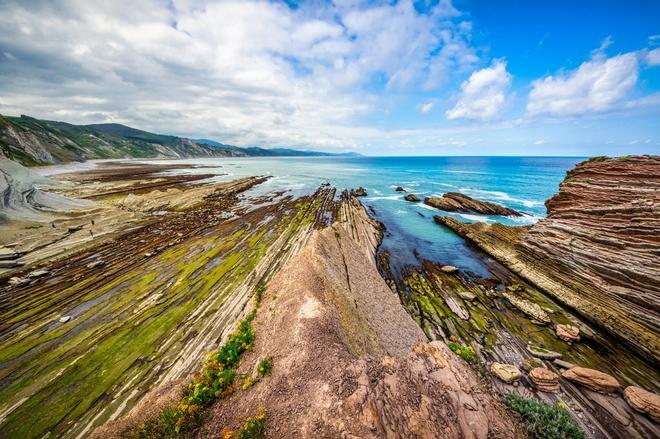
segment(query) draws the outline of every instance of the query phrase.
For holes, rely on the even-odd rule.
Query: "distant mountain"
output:
[[[28,116],[12,117],[0,115],[0,157],[6,157],[28,166],[53,164],[92,159],[131,158],[179,158],[202,157],[291,156],[336,155],[286,149],[241,148],[204,139],[194,140],[174,136],[155,134],[119,124],[76,125],[60,122],[35,119]]]
[[[195,142],[219,148],[227,148],[235,151],[239,151],[244,153],[248,156],[260,157],[275,156],[283,157],[318,156],[355,157],[360,156],[360,154],[352,152],[344,153],[333,153],[314,151],[297,150],[286,148],[271,148],[249,147],[238,147],[221,143],[207,139],[194,139]]]

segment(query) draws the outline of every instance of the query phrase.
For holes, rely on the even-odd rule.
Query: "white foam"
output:
[[[457,214],[460,216],[466,219],[474,221],[481,222],[488,224],[495,223],[496,221],[487,217],[477,215],[467,214]]]

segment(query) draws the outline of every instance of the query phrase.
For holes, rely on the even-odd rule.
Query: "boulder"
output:
[[[660,395],[635,386],[629,386],[624,391],[624,397],[627,402],[634,410],[647,415],[656,422],[660,422]]]
[[[578,342],[580,339],[580,333],[579,328],[571,325],[557,324],[556,329],[556,334],[558,338],[567,342]]]
[[[404,197],[406,201],[413,202],[417,202],[421,201],[419,197],[417,195],[413,194],[409,194]]]
[[[576,365],[567,361],[565,361],[560,359],[556,359],[552,361],[554,362],[553,363],[562,368],[566,369],[570,369],[576,367]]]
[[[557,374],[546,368],[542,367],[532,369],[529,373],[529,377],[539,391],[550,393],[559,393],[560,389],[559,384],[559,378]]]
[[[399,186],[397,186],[395,190],[395,191],[400,192],[406,192],[406,191],[403,187]]]
[[[441,267],[441,271],[442,271],[449,274],[458,272],[459,270],[458,268],[450,265],[446,265]]]
[[[469,291],[458,291],[457,293],[460,298],[467,301],[471,301],[475,299],[477,296],[473,293]]]
[[[553,360],[562,357],[562,354],[539,347],[527,346],[527,349],[529,353],[538,358],[546,360]]]
[[[510,384],[517,381],[521,378],[521,373],[519,369],[514,365],[494,362],[491,366],[491,371],[496,377],[505,382]]]
[[[36,270],[29,273],[27,277],[31,279],[42,277],[47,275],[51,272],[50,271],[45,269],[40,269],[42,270]]]
[[[71,316],[64,316],[59,319],[60,324],[61,323],[66,323],[71,320]]]
[[[620,386],[619,382],[612,376],[596,370],[582,367],[574,367],[561,373],[564,378],[577,383],[597,392],[604,393],[611,393],[618,389]]]

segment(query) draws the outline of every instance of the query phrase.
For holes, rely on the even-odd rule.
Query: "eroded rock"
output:
[[[571,325],[557,324],[556,329],[556,334],[558,338],[567,342],[578,342],[580,339],[580,333],[579,328]]]
[[[502,294],[512,305],[533,319],[542,324],[547,324],[551,322],[551,321],[548,315],[539,305],[524,299],[515,295],[515,294],[508,291],[503,291]]]
[[[529,377],[539,391],[550,393],[559,393],[560,389],[559,384],[559,378],[557,374],[546,368],[542,367],[532,369],[529,373]]]
[[[629,386],[624,391],[624,397],[628,404],[634,409],[639,412],[647,415],[656,422],[660,422],[660,395],[635,386]]]
[[[430,206],[449,212],[456,212],[475,213],[487,215],[521,216],[521,213],[512,209],[493,203],[477,200],[463,194],[455,192],[448,192],[439,197],[426,197],[424,203]]]
[[[408,194],[404,197],[406,201],[413,202],[417,202],[421,201],[419,197],[417,195],[413,194]]]
[[[548,360],[552,360],[557,359],[562,357],[562,354],[557,352],[551,351],[544,348],[531,346],[527,346],[527,350],[534,356],[541,359]]]
[[[569,380],[577,383],[597,392],[604,393],[611,393],[618,389],[620,386],[619,382],[615,378],[608,374],[592,369],[581,367],[575,367],[562,372],[563,377]]]
[[[491,366],[491,372],[498,378],[503,381],[507,383],[512,383],[519,380],[521,377],[521,373],[519,369],[514,365],[508,364],[504,364],[495,362]]]

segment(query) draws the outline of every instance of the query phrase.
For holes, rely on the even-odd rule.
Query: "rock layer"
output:
[[[494,203],[477,200],[461,193],[453,192],[449,192],[440,197],[426,197],[424,203],[432,207],[449,212],[454,212],[475,213],[487,215],[521,216],[520,212]]]
[[[648,391],[639,387],[633,386],[628,386],[624,392],[624,397],[628,404],[636,410],[647,415],[656,422],[660,422],[660,395]]]
[[[656,360],[660,360],[660,268],[660,190],[660,156],[635,156],[633,157],[591,159],[576,166],[561,184],[559,193],[547,201],[548,217],[530,227],[509,227],[498,224],[465,224],[448,217],[434,217],[437,222],[447,226],[473,242],[521,276],[628,342],[630,346]]]
[[[592,369],[581,367],[574,367],[563,372],[562,376],[569,380],[585,386],[595,391],[602,393],[611,393],[618,389],[620,386],[619,382],[615,378],[608,374]]]

